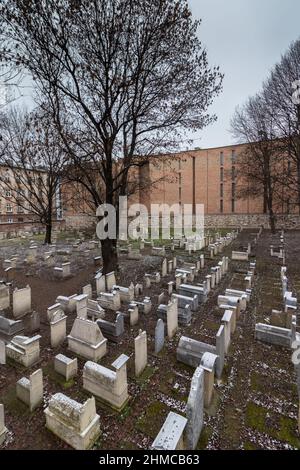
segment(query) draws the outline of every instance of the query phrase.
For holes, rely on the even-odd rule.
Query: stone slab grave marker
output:
[[[15,336],[6,346],[6,353],[7,357],[22,365],[26,367],[30,367],[38,361],[40,357],[40,350],[39,341],[41,337],[40,335],[36,335],[30,338],[26,336]]]
[[[161,276],[163,277],[167,276],[168,272],[168,262],[166,258],[164,258],[161,265]]]
[[[155,439],[151,447],[152,450],[164,450],[168,451],[175,450],[185,450],[184,439],[184,431],[186,427],[187,423],[187,419],[184,417],[176,413],[171,411],[168,415],[159,433]]]
[[[5,285],[0,285],[0,310],[4,310],[10,307],[10,296],[9,287]]]
[[[77,375],[78,369],[78,362],[77,358],[71,359],[62,354],[58,354],[55,358],[54,363],[54,369],[56,372],[64,377],[66,381],[68,381]]]
[[[7,317],[0,316],[0,337],[6,342],[10,342],[13,338],[14,336],[23,334],[24,330],[24,325],[22,320],[17,320],[17,321],[6,318]]]
[[[82,294],[87,296],[87,299],[92,299],[92,288],[91,284],[88,284],[82,288]]]
[[[61,309],[58,309],[52,316],[52,318],[50,322],[50,331],[51,343],[51,347],[54,348],[58,346],[62,343],[63,343],[66,337],[66,323],[67,317]]]
[[[101,292],[102,293],[106,292],[106,288],[105,277],[102,273],[97,273],[95,276],[96,292],[98,296]]]
[[[107,339],[103,337],[102,333],[97,323],[93,322],[89,320],[80,318],[76,318],[73,324],[72,329],[70,333],[67,337],[68,339],[68,349],[78,355],[90,360],[96,361],[100,360],[107,352]]]
[[[32,411],[38,407],[42,403],[43,399],[43,374],[42,369],[38,369],[38,370],[31,374],[28,380],[25,376],[19,380],[16,385],[16,394],[19,399],[29,407],[30,411]]]
[[[212,397],[214,385],[215,369],[216,363],[218,356],[209,352],[205,352],[202,357],[200,364],[204,371],[204,406],[209,407]]]
[[[0,404],[0,446],[3,444],[6,438],[6,435],[8,431],[6,427],[5,426],[5,420],[4,409],[4,405],[2,404]]]
[[[205,352],[209,352],[218,356],[215,369],[216,375],[218,379],[221,379],[222,374],[224,365],[225,357],[225,336],[224,325],[221,325],[217,333],[216,338],[216,346],[202,342],[183,336],[180,339],[177,349],[177,360],[192,367],[198,367]]]
[[[186,414],[187,419],[186,434],[186,439],[187,449],[192,450],[196,449],[200,436],[203,426],[204,395],[204,371],[202,367],[198,366],[194,373],[192,380],[191,385],[190,391],[187,403]]]
[[[88,298],[87,294],[82,294],[77,296],[74,299],[76,303],[76,310],[77,318],[87,319],[87,304]]]
[[[110,322],[103,319],[99,319],[98,318],[97,323],[103,334],[105,338],[106,338],[111,341],[116,343],[120,341],[122,336],[124,333],[124,316],[122,312],[117,312],[115,322]]]
[[[0,365],[5,365],[6,363],[6,352],[5,345],[4,341],[1,341],[0,339]]]
[[[157,322],[155,329],[155,354],[157,354],[163,349],[165,338],[165,325],[162,319],[158,319]]]
[[[26,287],[21,289],[16,288],[13,292],[13,316],[18,319],[22,317],[31,311],[31,290],[30,285]]]
[[[95,397],[89,398],[83,405],[61,393],[57,393],[51,397],[48,407],[44,411],[46,418],[46,427],[57,436],[76,450],[85,450],[91,448],[100,435],[100,419],[98,414],[96,414]]]
[[[134,339],[135,357],[135,375],[136,377],[140,376],[146,367],[147,365],[147,336],[146,331],[139,330],[139,335]]]
[[[107,291],[111,291],[113,287],[113,286],[117,284],[115,274],[115,272],[114,271],[105,275],[106,285],[106,287]]]
[[[121,354],[114,362],[112,365],[113,370],[110,369],[94,362],[89,361],[85,363],[83,371],[83,388],[91,393],[105,403],[109,404],[114,409],[121,411],[124,407],[129,399],[127,377],[127,362],[130,358],[124,354]]]

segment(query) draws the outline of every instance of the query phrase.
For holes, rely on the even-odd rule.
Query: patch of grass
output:
[[[131,414],[131,410],[132,411],[130,406],[126,405],[124,409],[122,411],[118,416],[119,421],[125,421],[127,417]]]
[[[211,437],[213,433],[213,429],[211,426],[207,425],[208,426],[204,426],[201,433],[200,438],[197,445],[196,450],[205,450]]]
[[[43,374],[47,376],[50,380],[51,381],[60,386],[65,390],[67,390],[71,388],[74,384],[74,379],[70,379],[69,381],[66,381],[64,377],[56,372],[51,364],[47,365],[48,366],[43,367]]]
[[[145,387],[150,379],[156,372],[158,368],[156,367],[147,366],[144,370],[140,376],[135,378],[136,382],[143,388]]]
[[[7,410],[14,416],[19,417],[23,416],[27,416],[31,415],[29,407],[27,406],[17,398],[16,393],[16,385],[9,387],[5,393],[5,394],[0,397],[0,403],[2,403]]]
[[[253,428],[262,433],[267,433],[268,435],[268,429],[266,429],[266,419],[268,411],[267,409],[257,405],[253,402],[249,402],[247,405],[246,412],[246,417],[245,422],[247,427]]]
[[[166,405],[159,401],[153,401],[150,405],[142,415],[138,419],[136,425],[136,429],[146,435],[154,439],[157,435],[159,433],[160,429],[164,422],[169,411],[169,409]]]
[[[256,445],[250,441],[245,441],[243,445],[244,450],[249,451],[255,450],[259,450],[260,448]]]
[[[283,416],[279,415],[279,423],[280,429],[276,434],[276,438],[281,441],[286,442],[295,448],[300,449],[300,440],[298,436],[296,434],[297,424],[296,420]]]
[[[300,440],[297,434],[297,423],[294,419],[271,412],[264,408],[253,403],[248,403],[246,414],[246,425],[262,433],[268,434],[270,436],[275,439],[286,443],[295,448],[300,449]],[[274,424],[269,426],[267,423],[267,418]]]
[[[204,328],[209,329],[207,330],[218,331],[220,327],[220,324],[218,324],[215,322],[211,320],[207,320],[204,324]]]

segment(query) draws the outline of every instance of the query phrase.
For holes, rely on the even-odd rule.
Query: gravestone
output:
[[[72,329],[69,335],[67,336],[68,340],[68,349],[74,352],[74,353],[87,359],[90,359],[96,361],[100,360],[107,352],[107,339],[104,338],[100,329],[98,325],[92,321],[80,318],[76,318],[73,324]]]
[[[155,354],[158,354],[162,349],[164,345],[165,335],[165,327],[164,323],[162,319],[158,319],[157,322],[155,329]]]
[[[9,287],[5,285],[0,285],[0,310],[4,310],[10,307],[10,300]]]
[[[185,450],[184,441],[184,431],[186,427],[187,423],[187,419],[184,417],[176,413],[171,411],[168,415],[159,433],[155,439],[151,447],[151,450],[168,451],[181,450]]]
[[[200,365],[195,371],[192,379],[190,392],[187,403],[186,414],[187,420],[186,433],[187,449],[191,450],[195,450],[197,446],[203,426],[204,393],[204,370]]]
[[[76,450],[85,450],[91,448],[100,435],[100,421],[99,417],[96,413],[95,398],[89,398],[83,405],[61,393],[57,393],[51,397],[48,407],[44,411],[46,418],[46,427],[57,436]]]
[[[82,289],[82,294],[87,296],[87,299],[92,299],[92,288],[91,284],[89,284],[85,286]]]
[[[54,363],[54,370],[59,374],[65,377],[66,381],[70,381],[69,380],[77,375],[78,367],[78,362],[77,358],[71,359],[62,354],[58,354],[55,358]]]
[[[65,340],[66,336],[66,323],[67,317],[62,310],[57,310],[52,316],[50,323],[50,325],[51,347],[54,348],[61,344]]]
[[[173,338],[178,328],[178,310],[177,299],[173,299],[168,303],[167,308],[167,332],[169,339]]]
[[[2,404],[0,404],[0,447],[4,442],[6,438],[7,430],[7,429],[5,426],[5,420],[4,409],[4,405]]]
[[[31,311],[31,290],[30,286],[25,287],[27,288],[20,289],[16,288],[13,292],[13,316],[18,319],[22,317]]]
[[[40,355],[40,350],[39,341],[41,337],[40,335],[36,335],[32,337],[20,336],[16,335],[6,346],[6,351],[7,357],[24,366],[29,367],[36,363],[39,359]]]
[[[83,371],[83,388],[91,393],[99,399],[113,408],[119,411],[124,408],[129,398],[128,392],[127,373],[127,362],[129,358],[124,353],[116,359],[112,365],[113,370],[110,369],[94,362],[89,361],[85,363]]]
[[[5,365],[6,363],[6,352],[5,345],[4,341],[0,341],[0,365]]]
[[[42,369],[39,369],[29,376],[29,380],[25,377],[21,378],[17,383],[16,390],[16,394],[19,399],[24,403],[29,406],[30,411],[32,411],[38,407],[42,403],[43,399],[43,374]]]
[[[117,284],[116,281],[115,273],[114,271],[105,275],[106,283],[106,287],[107,291],[111,291],[113,287],[113,286]]]
[[[147,364],[147,336],[146,331],[139,330],[139,335],[134,339],[135,355],[135,376],[138,377],[143,371],[146,368]]]
[[[97,273],[95,276],[96,292],[98,296],[101,293],[106,291],[105,276],[101,273]]]

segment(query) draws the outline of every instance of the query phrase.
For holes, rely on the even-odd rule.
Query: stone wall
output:
[[[65,221],[66,229],[75,229],[75,230],[79,229],[92,228],[94,227],[96,231],[96,217],[85,215],[67,215],[69,216],[65,216]]]
[[[262,226],[267,229],[270,228],[269,223],[269,219],[268,215],[264,214],[218,214],[214,215],[205,215],[205,228],[220,228],[224,227],[228,228],[235,227],[243,227],[256,228]],[[277,228],[294,229],[300,229],[300,216],[294,215],[277,215]]]

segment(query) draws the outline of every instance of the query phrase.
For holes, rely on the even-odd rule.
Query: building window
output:
[[[13,223],[13,219],[12,218],[8,218],[7,221],[7,223],[12,224]]]
[[[232,207],[231,209],[233,214],[235,211],[235,199],[232,199],[231,203]]]
[[[221,151],[220,154],[220,166],[223,166],[224,164],[224,152]]]
[[[223,198],[224,194],[223,182],[222,184],[221,182],[220,187],[220,198]]]
[[[11,190],[5,190],[5,196],[6,198],[10,198],[11,196]]]
[[[224,170],[222,166],[220,169],[220,181],[223,182],[224,178]]]
[[[232,180],[235,180],[235,166],[232,166]]]
[[[290,199],[288,199],[287,202],[287,214],[290,214]]]
[[[19,205],[18,208],[18,213],[24,213],[24,208],[23,207]]]
[[[235,196],[235,183],[232,183],[232,197],[234,200]]]
[[[8,213],[12,213],[13,212],[12,205],[11,204],[7,204],[6,207],[6,212]]]
[[[220,213],[223,213],[223,199],[221,199],[220,202]]]
[[[236,151],[234,150],[232,150],[232,156],[231,154],[232,164],[235,164],[236,160]]]

